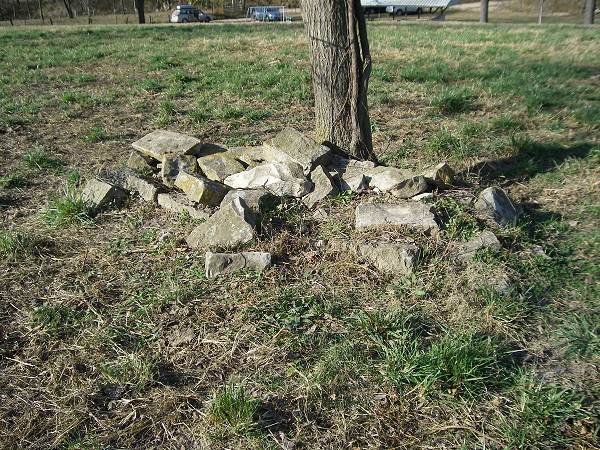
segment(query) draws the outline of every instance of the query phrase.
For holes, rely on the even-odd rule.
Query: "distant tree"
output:
[[[72,9],[71,1],[69,0],[63,0],[65,8],[69,18],[72,19],[74,18],[73,7]]]
[[[45,19],[44,15],[42,0],[38,0],[38,5],[40,16],[43,23]]]
[[[367,34],[366,22],[360,0],[302,0],[302,7],[305,24],[305,30],[309,40],[312,68],[312,75],[315,104],[316,139],[342,149],[361,159],[374,158],[367,97],[368,84],[371,72],[371,59]]]
[[[480,15],[480,22],[485,23],[487,23],[489,19],[489,0],[481,0]]]
[[[134,0],[134,3],[136,11],[137,11],[139,24],[145,24],[145,23],[144,0]]]
[[[597,0],[586,0],[585,6],[584,19],[584,24],[586,25],[590,25],[594,24],[595,19],[596,1]]]

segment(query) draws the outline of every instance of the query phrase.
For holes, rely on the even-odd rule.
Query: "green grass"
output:
[[[29,183],[27,177],[19,173],[11,173],[0,177],[0,188],[9,189],[19,188],[26,187]]]
[[[37,170],[44,170],[57,169],[63,167],[65,162],[55,157],[40,146],[36,146],[36,147],[28,151],[23,154],[23,161],[25,166],[30,169]]]
[[[231,383],[225,386],[215,394],[214,398],[210,405],[209,413],[212,420],[217,424],[233,434],[240,435],[251,433],[256,427],[256,422],[258,407],[259,403],[248,394],[243,386]]]
[[[443,230],[436,238],[386,228],[382,240],[414,240],[421,250],[416,271],[409,275],[379,273],[351,254],[331,252],[330,239],[368,237],[353,230],[354,208],[368,197],[343,193],[325,203],[329,218],[319,223],[299,202],[287,200],[269,206],[250,250],[270,251],[275,269],[259,276],[244,274],[206,280],[203,253],[186,250],[182,239],[197,225],[187,217],[175,217],[145,203],[136,203],[92,222],[78,192],[82,179],[125,163],[130,143],[158,126],[224,145],[259,145],[288,124],[310,133],[313,126],[309,53],[301,23],[282,26],[233,25],[169,27],[128,27],[0,28],[0,136],[6,137],[0,186],[0,299],[0,341],[6,397],[0,405],[0,442],[11,448],[87,448],[147,448],[170,445],[222,448],[594,448],[598,434],[598,303],[600,202],[596,187],[599,174],[597,74],[600,70],[599,32],[594,27],[385,23],[368,23],[374,64],[368,99],[376,152],[382,163],[416,171],[447,158],[458,173],[458,186],[433,198]],[[451,246],[484,229],[469,200],[487,185],[501,185],[524,208],[519,226],[494,230],[504,246],[499,252],[479,252],[471,262],[455,265]],[[44,251],[46,239],[54,244],[51,253]]]
[[[82,198],[80,193],[74,189],[67,187],[63,195],[51,198],[47,208],[42,214],[42,220],[47,224],[53,227],[67,227],[73,225],[88,225],[93,223],[90,213],[90,208],[86,201]]]

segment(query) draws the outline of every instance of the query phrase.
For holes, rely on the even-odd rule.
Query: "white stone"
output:
[[[158,193],[157,200],[158,204],[163,208],[177,213],[186,212],[194,219],[199,220],[207,220],[211,215],[206,211],[197,208],[186,196],[176,193]]]
[[[163,130],[155,130],[132,144],[133,147],[142,153],[153,158],[158,161],[162,161],[165,155],[170,154],[181,155],[194,153],[200,147],[200,141],[193,137],[174,132]]]
[[[311,173],[311,180],[314,185],[312,192],[305,196],[302,200],[308,208],[312,208],[313,206],[329,196],[333,196],[338,193],[338,189],[328,173],[324,170],[322,166],[317,166]]]
[[[213,278],[220,275],[226,275],[241,270],[248,269],[261,272],[271,266],[271,253],[259,252],[225,253],[217,253],[207,252],[205,259],[205,269],[207,278]]]
[[[309,174],[315,165],[325,163],[331,152],[329,148],[316,142],[293,128],[288,127],[283,130],[270,141],[263,146],[263,156],[266,161],[278,163],[285,163],[292,162],[298,164],[302,167],[304,173]]]
[[[497,187],[491,187],[482,191],[475,205],[476,209],[491,218],[498,224],[502,226],[515,225],[519,216],[519,212],[506,193],[501,189]]]
[[[409,202],[400,204],[383,204],[367,203],[358,205],[355,212],[355,225],[356,229],[362,229],[371,227],[386,226],[407,226],[421,230],[427,233],[435,234],[439,229],[431,206],[422,204],[417,202]]]
[[[307,180],[300,165],[293,163],[267,163],[228,177],[224,181],[225,184],[236,189],[250,189],[263,188],[275,195],[283,197],[294,197],[298,198],[302,197],[311,191],[312,187],[312,183]]]

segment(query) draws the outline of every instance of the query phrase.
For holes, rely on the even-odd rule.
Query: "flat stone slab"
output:
[[[445,187],[454,184],[455,171],[447,162],[443,162],[435,166],[429,168],[424,171],[422,175],[429,181],[439,187]]]
[[[383,273],[404,275],[412,272],[417,263],[418,251],[418,247],[412,243],[392,242],[355,242],[345,239],[336,239],[330,242],[330,248],[335,251],[341,253],[349,252],[369,262],[379,271]]]
[[[191,154],[198,150],[201,144],[199,140],[193,137],[178,133],[165,130],[155,130],[132,144],[134,148],[144,154],[153,158],[158,161],[162,161],[165,155],[172,154],[178,155]]]
[[[519,217],[519,211],[505,192],[505,191],[497,187],[490,187],[481,192],[475,206],[477,210],[486,215],[497,223],[497,224],[502,226],[515,225]]]
[[[329,196],[334,196],[339,192],[337,187],[329,174],[324,170],[322,166],[317,166],[311,173],[310,177],[314,187],[311,193],[307,194],[302,200],[308,208],[312,208],[313,206]]]
[[[238,198],[224,200],[218,210],[205,222],[196,227],[186,239],[186,241],[191,248],[195,248],[209,250],[233,249],[248,243],[254,239],[254,229],[256,222],[256,215],[246,205],[242,199]]]
[[[267,163],[228,177],[224,181],[225,184],[236,189],[250,189],[263,188],[275,195],[282,197],[294,197],[299,198],[309,193],[312,189],[312,183],[305,177],[301,166],[295,163]]]
[[[184,191],[188,198],[194,202],[203,204],[209,206],[216,206],[220,204],[230,188],[220,183],[199,175],[189,173],[185,171],[181,171],[178,175],[175,181],[174,185]]]
[[[495,234],[490,231],[486,230],[479,233],[467,242],[463,243],[458,246],[458,251],[456,258],[461,261],[467,261],[472,260],[478,250],[485,249],[489,249],[497,251],[503,247]]]
[[[369,188],[382,192],[388,192],[407,180],[414,178],[415,174],[410,171],[391,167],[379,166],[372,169],[365,170],[364,172],[369,181]]]
[[[305,174],[308,174],[316,165],[324,163],[331,152],[329,148],[316,142],[295,129],[288,127],[283,130],[269,142],[265,144],[263,151],[263,156],[266,161],[280,163],[294,162],[301,166]]]
[[[148,202],[156,203],[158,194],[166,189],[163,186],[152,180],[132,174],[129,174],[126,179],[126,188],[130,191],[138,193],[142,199]]]
[[[130,155],[127,161],[126,165],[129,169],[133,170],[138,173],[144,175],[149,175],[156,171],[156,162],[153,158],[143,155],[137,150],[133,150]]]
[[[180,172],[184,171],[193,174],[197,173],[197,167],[196,157],[192,155],[166,155],[163,159],[161,170],[161,175],[163,182],[166,186],[173,187],[176,179]]]
[[[389,226],[407,226],[421,230],[429,234],[435,234],[439,230],[439,226],[436,222],[432,207],[416,202],[409,202],[400,204],[385,204],[367,203],[358,205],[355,211],[355,225],[356,229],[363,229],[372,227]]]
[[[426,179],[422,176],[418,176],[404,180],[400,183],[392,188],[390,192],[393,196],[404,199],[408,199],[427,192],[429,189],[429,184]]]
[[[120,188],[110,183],[94,177],[87,182],[82,192],[82,198],[85,202],[89,203],[92,208],[96,212],[106,209],[112,206],[119,206],[124,203],[128,196],[127,192]]]
[[[348,168],[330,171],[329,174],[332,179],[341,192],[350,191],[356,193],[362,192],[368,189],[369,185],[369,178],[364,173],[364,169],[353,167],[348,167]]]
[[[204,175],[211,180],[222,182],[229,176],[243,171],[247,168],[242,163],[235,158],[234,154],[227,152],[223,152],[210,155],[199,157],[197,161],[199,167]]]
[[[157,200],[158,204],[163,208],[171,211],[177,213],[187,212],[193,219],[200,220],[207,220],[211,215],[206,211],[199,209],[184,195],[177,193],[158,193]]]
[[[217,253],[207,252],[205,260],[205,269],[207,278],[214,278],[220,275],[226,275],[241,270],[249,269],[254,271],[261,272],[271,266],[271,254],[264,252],[221,253]]]

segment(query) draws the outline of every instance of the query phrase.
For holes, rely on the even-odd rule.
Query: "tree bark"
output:
[[[545,0],[539,0],[539,7],[538,20],[538,24],[542,24],[543,20],[543,16],[544,4]]]
[[[42,0],[38,0],[38,4],[40,15],[42,22],[45,20],[43,11]]]
[[[70,1],[71,0],[63,0],[65,7],[67,13],[69,18],[72,19],[74,18],[73,11]]]
[[[139,24],[145,24],[145,23],[144,0],[135,0],[135,7],[137,11]]]
[[[371,62],[364,15],[360,0],[303,0],[302,4],[306,33],[308,37],[311,57],[313,86],[315,101],[315,133],[318,140],[337,148],[346,150],[351,154],[362,159],[373,158],[373,151],[367,97],[368,84],[371,68]]]
[[[596,0],[586,0],[585,6],[584,19],[584,25],[593,25],[595,20],[595,18]]]
[[[484,23],[488,23],[489,17],[489,0],[481,0],[480,15],[480,22]]]

